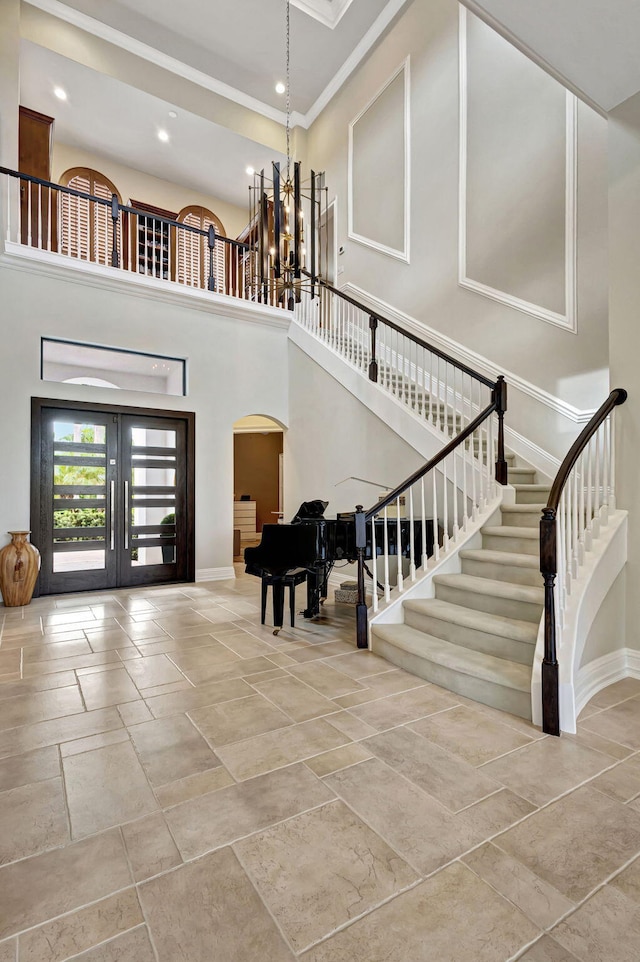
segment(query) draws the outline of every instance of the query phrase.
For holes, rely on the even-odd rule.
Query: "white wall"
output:
[[[614,582],[603,602],[592,625],[585,643],[580,663],[580,668],[601,657],[608,655],[625,646],[626,572],[624,568]]]
[[[456,0],[432,0],[428,3],[414,2],[327,107],[309,131],[308,156],[315,169],[326,169],[330,195],[339,195],[339,244],[346,248],[339,262],[344,271],[338,281],[353,283],[552,394],[581,409],[592,408],[605,396],[608,386],[606,222],[606,122],[582,104],[578,109],[578,335],[458,286],[459,94],[459,14]],[[411,77],[411,265],[406,264],[348,239],[346,217],[348,125],[410,53]],[[502,138],[501,117],[487,118],[487,140]],[[514,232],[526,232],[529,226],[517,205],[513,210]],[[496,227],[487,223],[487,246],[499,252],[499,237],[492,234]],[[532,189],[541,190],[539,157],[531,169]],[[518,411],[512,407],[508,420],[518,429]],[[550,125],[550,138],[558,125]]]
[[[227,318],[215,310],[190,308],[188,294],[170,303],[133,285],[130,294],[105,281],[67,271],[60,277],[32,269],[29,263],[7,264],[6,254],[0,261],[0,324],[6,336],[0,358],[0,409],[3,413],[3,450],[0,465],[0,532],[29,527],[30,453],[30,398],[35,396],[196,412],[196,568],[205,570],[232,564],[233,490],[233,423],[247,414],[259,413],[272,416],[286,426],[288,417],[288,398],[286,318],[275,326],[254,323],[248,318]],[[43,335],[186,358],[188,366],[188,396],[183,398],[39,381],[40,339]]]

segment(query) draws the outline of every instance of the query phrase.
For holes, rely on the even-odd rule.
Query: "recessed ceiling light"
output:
[[[176,119],[177,117],[177,112],[173,110],[171,110],[170,112],[169,110],[168,116],[172,119]]]
[[[280,94],[284,94],[286,90],[286,88],[285,84],[281,81],[280,81],[276,83],[275,87],[276,93]]]
[[[167,131],[163,129],[159,129],[157,134],[158,138],[163,142],[168,142],[169,140],[169,135]]]
[[[67,99],[67,93],[63,88],[59,87],[55,87],[53,92],[56,97],[61,100],[66,101]]]
[[[246,169],[246,174],[249,176],[253,176],[255,172],[253,167],[249,166]]]

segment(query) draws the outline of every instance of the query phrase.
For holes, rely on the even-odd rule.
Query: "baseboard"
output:
[[[195,579],[196,583],[208,581],[217,581],[235,579],[235,570],[233,566],[222,567],[203,569],[197,569]]]
[[[621,648],[609,654],[596,659],[579,670],[575,693],[576,707],[576,714],[579,714],[592,697],[604,688],[626,677],[640,678],[640,651],[627,648]]]

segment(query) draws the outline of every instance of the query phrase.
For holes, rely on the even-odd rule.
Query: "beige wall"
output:
[[[179,185],[149,175],[143,172],[116,163],[111,160],[55,141],[52,162],[52,181],[58,182],[63,172],[72,167],[83,166],[98,170],[112,181],[120,193],[123,203],[128,204],[131,198],[178,213],[184,207],[191,205],[201,205],[213,211],[222,222],[228,237],[236,238],[247,224],[249,216],[248,211],[214,197],[202,194]]]
[[[20,0],[0,0],[0,165],[16,170],[18,166],[18,115],[19,93],[19,48]],[[3,182],[0,194],[0,237],[6,237],[7,211],[7,191]],[[10,213],[11,222],[16,223],[17,211],[17,198]]]
[[[327,107],[309,131],[309,157],[315,169],[326,169],[330,195],[339,195],[339,244],[346,248],[338,263],[345,269],[338,282],[350,281],[549,392],[582,409],[596,407],[608,389],[606,221],[606,122],[581,104],[578,110],[578,335],[458,286],[459,15],[456,0],[432,0],[428,3],[414,2]],[[409,266],[348,239],[346,214],[348,125],[409,53],[411,60],[411,262]],[[530,228],[516,205],[513,210],[513,230],[520,235]],[[488,247],[500,250],[493,224],[486,224]],[[487,139],[502,137],[499,117],[494,117],[495,129],[487,128]],[[539,165],[535,175],[545,176]]]
[[[627,598],[626,585],[626,573],[624,568],[614,582],[603,602],[590,629],[581,657],[580,668],[584,667],[593,661],[626,646],[625,639],[625,611]]]

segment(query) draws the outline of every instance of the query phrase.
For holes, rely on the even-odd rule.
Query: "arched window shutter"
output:
[[[61,253],[111,267],[113,231],[110,207],[60,192],[60,215],[59,248]],[[97,171],[87,168],[78,167],[67,170],[60,179],[60,184],[109,201],[115,192],[121,204],[121,197],[114,185],[106,176]],[[118,229],[116,241],[119,257],[121,253],[121,230]]]
[[[207,240],[203,235],[177,229],[177,280],[187,285],[206,289],[209,275],[209,250]],[[180,211],[177,218],[178,222],[203,231],[208,231],[209,226],[213,225],[217,234],[225,235],[224,226],[214,213],[204,207],[191,205],[184,208]],[[216,292],[226,293],[226,244],[216,243],[213,254],[213,273],[216,283]]]

